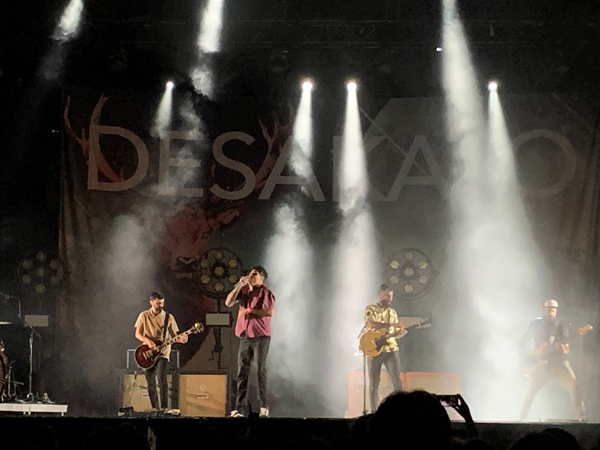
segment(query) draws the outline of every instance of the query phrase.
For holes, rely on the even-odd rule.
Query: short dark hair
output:
[[[390,291],[390,288],[388,284],[382,284],[379,289],[381,291]]]
[[[153,291],[150,295],[150,300],[155,300],[157,299],[162,300],[164,299],[164,295],[160,292],[157,291]]]
[[[253,265],[250,271],[255,270],[265,279],[269,278],[268,277],[268,274],[266,270],[263,266],[259,265]]]

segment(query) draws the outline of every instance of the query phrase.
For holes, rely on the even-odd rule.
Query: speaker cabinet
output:
[[[405,374],[405,382],[404,387],[407,391],[418,390],[424,390],[431,393],[443,395],[453,394],[457,394],[461,393],[462,387],[462,376],[458,373],[439,373],[417,372],[409,372]],[[451,420],[462,421],[462,417],[452,408],[448,407],[446,410]]]
[[[407,372],[400,375],[403,387],[406,391],[421,390],[436,394],[454,394],[461,393],[462,385],[462,378],[460,374],[456,373],[437,373],[415,372]],[[362,415],[364,407],[364,377],[362,371],[353,371],[349,373],[349,402],[348,406],[347,417],[356,417]],[[379,394],[380,400],[382,400],[393,391],[393,386],[388,377],[387,371],[382,370],[380,379]],[[451,420],[462,420],[459,414],[452,408],[445,408]],[[367,411],[370,412],[370,404],[368,392],[370,382],[367,374],[367,390],[366,395]]]
[[[365,393],[364,388],[364,375],[362,371],[351,371],[349,374],[349,401],[348,410],[346,415],[351,418],[360,416],[363,414],[364,406],[364,397]],[[386,370],[382,370],[380,376],[379,395],[381,401],[393,391],[393,386]],[[370,381],[367,373],[367,380],[366,400],[367,412],[370,412],[370,402],[368,390],[370,385]],[[405,374],[401,372],[400,378],[404,387],[406,388],[404,378]]]
[[[180,374],[180,396],[179,400],[181,416],[220,417],[225,417],[227,412],[227,374]]]
[[[121,403],[123,407],[133,407],[134,411],[140,412],[149,411],[152,409],[147,387],[146,379],[144,373],[136,373],[138,374],[124,373],[121,374]],[[173,388],[174,374],[168,374],[167,376],[169,391],[168,409],[173,408]],[[160,397],[160,389],[157,387],[159,399]]]

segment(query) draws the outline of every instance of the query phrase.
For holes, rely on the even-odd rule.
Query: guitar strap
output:
[[[168,325],[170,317],[170,315],[165,309],[165,314],[166,314],[164,323],[163,328],[162,338],[163,342],[166,340]]]

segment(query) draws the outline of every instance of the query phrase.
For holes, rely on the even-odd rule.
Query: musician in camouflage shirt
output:
[[[366,307],[364,319],[366,331],[387,329],[387,345],[383,346],[382,351],[379,355],[367,358],[367,363],[370,382],[370,389],[369,391],[371,410],[375,411],[379,404],[379,394],[380,374],[382,366],[385,365],[390,379],[392,383],[394,391],[399,391],[403,390],[400,378],[400,365],[399,348],[397,343],[395,337],[405,335],[406,331],[403,324],[399,321],[397,313],[391,306],[393,298],[393,292],[388,285],[382,284],[378,292],[379,301]],[[385,326],[392,323],[395,326]]]

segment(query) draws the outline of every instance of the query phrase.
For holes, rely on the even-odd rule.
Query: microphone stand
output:
[[[29,403],[33,403],[35,397],[32,390],[33,364],[33,346],[34,336],[37,335],[41,340],[41,335],[31,326],[23,319],[22,314],[22,309],[21,300],[17,297],[7,294],[0,292],[0,297],[3,297],[3,301],[7,306],[10,310],[18,316],[20,321],[24,326],[30,330],[29,345],[29,373],[28,380],[29,390],[25,402]],[[18,312],[13,308],[8,301],[10,299],[15,299],[18,303]]]
[[[366,416],[367,414],[367,376],[366,371],[367,373],[366,355],[364,352],[360,352],[363,354],[363,415]],[[366,328],[366,324],[361,330],[358,336],[359,341]]]

